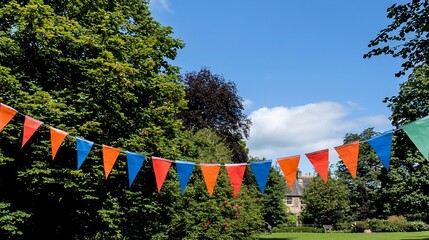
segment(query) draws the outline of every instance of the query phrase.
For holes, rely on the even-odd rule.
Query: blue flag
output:
[[[394,131],[390,130],[378,136],[376,136],[368,140],[368,142],[373,149],[376,153],[383,164],[388,171],[389,169],[390,161],[393,132]]]
[[[181,161],[175,161],[179,179],[179,181],[181,189],[181,193],[183,194],[193,170],[195,163],[191,162]]]
[[[260,190],[263,194],[267,182],[270,169],[271,168],[272,160],[263,160],[265,161],[260,161],[250,162],[250,165],[257,182]]]
[[[145,160],[145,155],[132,152],[126,151],[127,161],[128,172],[129,182],[129,186],[130,188],[132,184]]]
[[[93,145],[93,142],[86,140],[82,138],[76,137],[77,150],[78,160],[77,165],[77,169],[79,169],[87,157]]]

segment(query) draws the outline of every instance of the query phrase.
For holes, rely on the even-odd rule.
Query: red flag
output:
[[[116,160],[120,153],[120,149],[111,147],[110,146],[102,145],[103,163],[104,165],[105,179],[107,179],[116,161]]]
[[[209,192],[209,196],[212,196],[214,189],[218,176],[220,169],[221,164],[200,164],[200,165],[202,172],[207,188],[208,192]]]
[[[21,148],[23,147],[35,132],[43,123],[37,120],[27,116],[25,116],[23,134],[22,144]]]
[[[300,160],[300,155],[295,155],[297,156],[292,156],[288,157],[280,158],[277,160],[283,173],[289,187],[292,190],[294,182],[296,178],[296,174],[298,169],[298,165]]]
[[[305,154],[315,168],[319,175],[324,181],[326,184],[328,180],[329,157],[328,156],[329,152],[328,149],[324,149],[326,150],[322,150],[315,152]]]
[[[246,168],[247,164],[245,163],[241,163],[237,164],[225,164],[226,169],[228,173],[230,180],[234,190],[234,197],[237,197],[238,194],[242,183],[243,178]]]
[[[67,135],[69,134],[65,132],[58,129],[52,128],[50,128],[51,141],[52,159],[53,161],[59,148],[62,143]]]
[[[2,131],[5,126],[9,123],[12,118],[16,115],[17,111],[14,109],[4,104],[0,104],[0,131]]]
[[[155,157],[152,156],[152,162],[155,175],[158,192],[160,192],[162,186],[165,180],[172,163],[172,161],[166,159]]]
[[[360,142],[359,141],[355,141],[355,142],[340,146],[334,148],[337,152],[345,165],[351,174],[353,178],[357,178],[356,177],[358,162],[358,158]]]

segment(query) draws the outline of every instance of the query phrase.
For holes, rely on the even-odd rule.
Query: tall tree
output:
[[[404,75],[406,71],[420,65],[429,63],[429,29],[428,25],[429,19],[429,0],[413,0],[404,4],[394,4],[387,9],[387,17],[393,20],[386,28],[381,30],[375,39],[370,41],[369,47],[374,48],[364,55],[364,58],[368,58],[384,54],[391,55],[396,58],[397,57],[403,58],[405,60],[402,64],[402,70],[399,71],[394,75],[399,76]]]
[[[349,197],[349,191],[346,185],[340,180],[329,177],[328,182],[324,183],[320,176],[316,176],[306,187],[302,198],[305,206],[302,214],[303,222],[307,224],[335,224],[344,222],[348,214],[350,207]]]
[[[367,128],[359,134],[346,134],[343,142],[346,144],[359,140],[361,142],[359,152],[357,173],[356,178],[353,179],[343,161],[337,161],[337,167],[336,176],[348,186],[350,193],[349,199],[350,201],[350,215],[351,220],[366,220],[377,216],[380,205],[379,202],[381,187],[380,176],[386,174],[387,172],[382,164],[368,143],[367,140],[379,134],[371,128]]]
[[[427,211],[429,204],[429,181],[427,177],[429,174],[429,165],[427,161],[403,131],[396,131],[393,143],[393,153],[391,161],[391,166],[386,178],[382,180],[382,199],[384,199],[384,215],[403,215],[411,219],[429,221],[429,215]],[[413,73],[409,76],[408,80],[401,84],[398,95],[385,99],[392,112],[391,119],[394,126],[398,128],[408,123],[429,115],[429,67],[424,65],[414,69]]]
[[[212,129],[203,129],[196,132],[192,131],[184,131],[181,146],[185,158],[196,163],[191,177],[184,193],[180,193],[177,176],[173,168],[168,177],[173,181],[167,181],[161,194],[163,201],[163,206],[168,214],[165,214],[162,225],[156,236],[162,239],[255,239],[257,234],[263,229],[263,205],[261,199],[261,194],[255,184],[242,184],[239,193],[235,198],[232,194],[233,190],[225,167],[221,166],[212,197],[209,196],[199,163],[216,163],[220,164],[231,163],[231,152],[220,137]],[[244,173],[249,174],[249,166]]]
[[[187,128],[194,129],[203,129],[209,127],[215,130],[233,152],[233,162],[246,162],[248,158],[246,150],[242,141],[248,137],[251,121],[244,114],[243,100],[238,94],[236,86],[233,82],[228,82],[220,75],[212,73],[208,68],[203,68],[197,72],[189,72],[181,76],[181,80],[185,85],[186,98],[188,101],[188,109],[181,112],[180,116]]]
[[[286,183],[284,177],[280,174],[279,169],[271,168],[269,175],[269,177],[264,195],[261,198],[264,207],[263,210],[263,215],[265,222],[269,224],[274,227],[288,222],[288,216],[290,215],[288,207],[285,203],[286,191]]]
[[[0,201],[13,213],[24,213],[32,215],[21,227],[23,238],[90,239],[123,238],[128,232],[136,231],[139,236],[149,236],[158,230],[152,219],[162,219],[163,209],[159,206],[149,161],[145,165],[144,174],[129,190],[124,153],[120,155],[107,179],[104,174],[100,143],[146,154],[174,158],[180,155],[175,140],[182,126],[176,115],[185,105],[184,92],[178,81],[179,69],[169,64],[168,59],[174,59],[178,50],[184,46],[180,40],[171,37],[172,29],[161,25],[152,18],[146,0],[78,1],[51,1],[47,0],[11,1],[7,0],[0,3],[0,101],[23,113],[45,123],[21,150],[23,116],[17,115],[1,134]],[[96,143],[81,169],[77,170],[75,143],[76,135]],[[70,133],[53,162],[51,156],[49,134],[49,127],[57,128]]]

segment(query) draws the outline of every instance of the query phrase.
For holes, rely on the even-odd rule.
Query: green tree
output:
[[[22,218],[31,215],[20,228],[24,238],[89,239],[123,238],[127,235],[148,238],[160,229],[156,223],[162,222],[164,211],[156,193],[153,175],[148,160],[132,187],[128,189],[125,156],[120,156],[107,180],[104,175],[100,146],[95,145],[81,169],[76,171],[76,155],[74,135],[99,143],[147,154],[173,158],[180,156],[176,140],[181,129],[181,121],[175,116],[185,107],[184,91],[178,80],[178,68],[169,64],[168,60],[175,58],[177,50],[184,46],[179,39],[171,38],[172,28],[162,26],[151,17],[147,1],[136,0],[99,1],[53,1],[31,0],[27,1],[2,1],[0,9],[0,101],[23,113],[46,123],[31,139],[24,148],[20,149],[23,117],[19,114],[1,133],[1,160],[4,164],[0,167],[1,193],[0,202],[10,210],[2,212],[21,213]],[[66,131],[71,137],[67,138],[54,161],[50,157],[49,126]]]
[[[196,163],[191,177],[184,193],[181,195],[176,172],[172,168],[160,194],[166,213],[161,228],[153,238],[160,239],[255,239],[257,234],[263,229],[263,208],[261,194],[254,184],[243,184],[237,197],[233,197],[233,192],[228,175],[224,167],[222,167],[215,186],[213,197],[209,195],[198,163],[218,163],[223,164],[231,162],[231,150],[225,145],[220,137],[213,131],[209,129],[204,129],[197,131],[184,131],[180,146],[183,150],[184,158]],[[249,174],[249,166],[245,174]]]
[[[386,54],[395,57],[399,57],[404,59],[401,70],[394,75],[398,76],[405,75],[405,71],[420,65],[429,63],[429,32],[427,15],[429,16],[429,0],[412,0],[407,3],[401,4],[394,4],[387,9],[387,17],[393,21],[385,28],[381,30],[375,39],[371,40],[368,46],[374,48],[364,55],[364,58]]]
[[[394,135],[394,139],[392,148],[393,152],[390,165],[390,169],[388,173],[382,181],[382,190],[383,208],[385,216],[394,215],[402,215],[411,220],[422,220],[428,222],[429,218],[427,211],[429,204],[429,181],[427,177],[429,173],[429,166],[427,161],[403,131],[396,131]],[[413,73],[409,76],[408,80],[401,84],[398,95],[385,99],[392,112],[391,119],[394,126],[399,128],[405,124],[426,116],[429,114],[429,68],[425,65],[413,69]]]
[[[350,209],[349,195],[349,191],[346,185],[340,180],[329,177],[328,182],[324,183],[318,175],[305,187],[302,199],[305,207],[302,213],[303,222],[307,224],[334,224],[341,223],[345,221]]]
[[[380,176],[388,173],[367,141],[367,140],[379,134],[372,129],[374,128],[367,128],[359,134],[353,134],[349,133],[345,135],[343,143],[346,144],[356,141],[361,141],[359,152],[357,174],[356,178],[352,178],[350,173],[342,161],[337,161],[337,169],[335,173],[339,180],[343,181],[349,189],[350,194],[349,198],[350,204],[350,220],[364,220],[376,217],[378,213],[381,188]]]
[[[286,191],[287,189],[285,180],[282,174],[281,175],[279,169],[271,168],[266,188],[262,197],[263,205],[264,206],[263,213],[265,222],[269,224],[274,227],[288,222],[288,217],[292,214],[288,212],[288,208],[286,204],[285,205]]]
[[[189,72],[181,76],[181,82],[185,83],[186,98],[188,101],[188,108],[180,113],[181,118],[188,129],[202,129],[210,127],[216,131],[232,151],[233,155],[232,162],[246,162],[248,159],[247,152],[243,143],[243,140],[248,137],[251,121],[243,113],[243,100],[237,93],[236,85],[232,82],[227,81],[220,75],[212,73],[208,68],[203,68],[197,72]]]

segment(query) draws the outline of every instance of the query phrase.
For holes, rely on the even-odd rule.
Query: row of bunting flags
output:
[[[254,176],[261,192],[263,193],[267,182],[270,169],[272,165],[272,160],[265,160],[246,163],[224,164],[234,191],[234,198],[238,195],[247,165],[250,165]],[[160,190],[165,180],[172,163],[175,163],[178,175],[181,191],[184,192],[195,165],[194,162],[176,160],[174,161],[158,157],[152,156],[151,159],[156,181],[158,193]],[[426,159],[429,159],[429,116],[402,126],[402,128]],[[10,122],[17,113],[25,117],[23,127],[22,148],[37,130],[37,129],[45,123],[20,113],[11,107],[4,104],[0,103],[0,132]],[[391,130],[367,140],[387,170],[389,169],[391,148],[392,144],[393,130]],[[360,141],[356,141],[351,143],[335,147],[334,148],[354,179],[357,171]],[[328,180],[329,164],[328,149],[322,150],[305,154],[314,167],[316,171],[326,184]],[[290,190],[292,189],[296,176],[300,159],[300,155],[296,155],[288,157],[278,158],[277,161],[288,185]],[[212,196],[222,164],[199,164],[209,195]],[[127,160],[129,186],[130,188],[146,158],[143,154],[127,151],[125,151]],[[107,179],[122,149],[109,146],[102,144],[102,150],[105,179]],[[93,146],[94,142],[78,137],[74,137],[76,141],[77,155],[77,169],[79,169],[87,157]],[[62,143],[68,135],[68,133],[50,126],[51,145],[52,159],[53,161]]]

